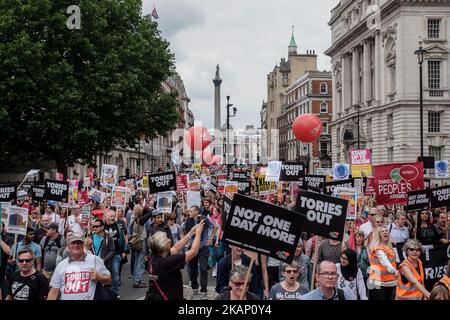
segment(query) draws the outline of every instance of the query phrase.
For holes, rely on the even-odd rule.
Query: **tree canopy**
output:
[[[166,134],[175,127],[178,117],[175,95],[163,91],[162,84],[174,71],[174,55],[170,52],[168,42],[162,38],[156,24],[147,16],[142,16],[142,0],[32,0],[1,0],[0,5],[0,130],[1,163],[7,164],[8,160],[23,161],[35,158],[55,161],[60,171],[80,160],[84,163],[91,163],[95,154],[109,151],[116,146],[135,146],[142,135],[148,138]],[[69,5],[78,5],[81,10],[81,29],[70,30],[65,24],[70,15],[66,11]]]

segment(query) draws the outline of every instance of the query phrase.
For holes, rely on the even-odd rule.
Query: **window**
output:
[[[388,137],[392,137],[393,135],[393,114],[388,114],[387,119],[387,129]]]
[[[443,147],[429,146],[429,156],[434,158],[435,162],[437,160],[442,160]]]
[[[323,134],[328,134],[328,121],[324,121],[323,123],[322,121],[323,130]]]
[[[328,104],[324,102],[322,104],[321,102],[320,109],[320,113],[328,113]]]
[[[440,115],[442,115],[438,112],[434,112],[430,111],[429,113],[428,111],[428,132],[432,133],[436,133],[440,132]]]
[[[440,24],[441,20],[439,19],[428,19],[428,38],[436,39],[440,38]]]
[[[327,154],[328,152],[328,143],[326,142],[321,142],[320,145],[320,150],[321,154]]]
[[[428,61],[428,83],[429,89],[440,89],[440,61]]]
[[[326,83],[321,83],[320,88],[320,94],[327,94],[328,92],[328,87]]]

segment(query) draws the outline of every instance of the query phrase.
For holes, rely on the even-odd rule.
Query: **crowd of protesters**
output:
[[[72,300],[119,299],[123,264],[129,263],[134,288],[147,288],[146,300],[184,300],[182,269],[186,268],[193,294],[192,298],[208,299],[208,277],[215,278],[216,299],[223,300],[400,300],[449,299],[450,286],[449,265],[443,278],[429,292],[424,286],[424,269],[420,256],[425,245],[449,245],[450,213],[445,210],[423,211],[418,214],[403,211],[400,207],[376,206],[372,197],[366,197],[356,219],[346,221],[344,241],[340,242],[304,232],[291,264],[282,263],[274,258],[248,252],[238,247],[230,246],[223,242],[224,195],[209,188],[201,191],[202,199],[200,206],[186,207],[185,192],[174,192],[172,212],[168,213],[157,209],[156,196],[137,189],[125,209],[111,207],[108,197],[102,204],[90,201],[92,215],[88,222],[82,219],[80,205],[63,208],[57,203],[46,202],[36,203],[27,197],[15,204],[29,209],[29,221],[26,235],[15,239],[2,228],[0,278],[0,293],[3,300]],[[295,198],[288,187],[281,194],[259,195],[253,182],[250,196],[290,209],[295,207]],[[396,247],[402,247],[405,259],[397,265]],[[89,187],[80,185],[80,192],[87,192]]]

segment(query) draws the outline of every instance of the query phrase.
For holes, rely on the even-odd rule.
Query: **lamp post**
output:
[[[423,95],[423,84],[422,80],[423,76],[423,69],[422,67],[424,59],[424,54],[428,52],[422,48],[422,43],[423,42],[419,41],[419,48],[413,53],[418,56],[419,72],[419,78],[420,76],[419,83],[420,89],[419,93],[420,111],[420,138],[421,158],[423,162],[424,153],[423,150]]]
[[[236,111],[237,111],[236,107],[233,107],[233,115],[230,115],[230,107],[232,107],[234,105],[229,103],[230,97],[231,96],[226,96],[227,102],[226,109],[227,107],[227,123],[226,142],[226,154],[227,174],[228,178],[229,176],[230,167],[229,160],[229,155],[230,151],[229,144],[229,132],[230,126],[229,121],[230,117],[234,117],[236,115]]]
[[[359,104],[355,104],[354,107],[357,113],[357,144],[359,150],[360,148],[360,109],[363,107]]]

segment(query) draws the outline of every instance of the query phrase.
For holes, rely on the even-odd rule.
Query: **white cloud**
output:
[[[175,53],[177,69],[185,83],[187,93],[191,100],[190,108],[194,113],[195,119],[202,121],[205,126],[213,128],[214,87],[212,81],[214,77],[216,64],[220,64],[222,82],[222,123],[226,122],[226,95],[231,95],[231,101],[238,109],[237,117],[230,120],[234,128],[243,128],[247,123],[260,127],[260,112],[262,101],[266,96],[266,76],[283,57],[287,57],[287,47],[289,43],[292,25],[295,25],[295,36],[300,53],[313,49],[318,55],[318,70],[330,70],[329,58],[322,53],[331,46],[331,33],[328,24],[331,9],[340,1],[336,0],[162,0],[144,0],[143,13],[150,13],[155,4],[159,15],[158,24],[163,36],[171,43],[171,50]]]

